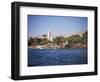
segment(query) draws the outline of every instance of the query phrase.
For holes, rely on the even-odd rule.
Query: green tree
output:
[[[53,39],[53,43],[56,43],[58,45],[62,43],[65,43],[66,42],[66,38],[62,36],[59,36]]]
[[[83,38],[82,36],[83,40],[83,43],[86,44],[87,44],[88,37],[88,33],[86,32],[84,33],[83,34]]]
[[[43,40],[42,38],[39,44],[40,45],[44,45],[48,43],[48,40],[44,38]]]
[[[34,46],[38,45],[41,41],[41,39],[37,38],[38,37],[34,38],[30,37],[28,41],[28,46]]]
[[[68,36],[67,40],[69,43],[70,44],[75,44],[83,42],[82,41],[82,37],[78,35],[73,35],[69,37]]]
[[[47,36],[46,34],[45,34],[42,35],[46,40]]]
[[[33,41],[33,38],[31,36],[28,40],[28,46],[31,46]]]

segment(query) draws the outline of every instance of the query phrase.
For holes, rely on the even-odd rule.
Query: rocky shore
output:
[[[87,46],[87,44],[70,44],[66,45],[66,48],[86,48]]]
[[[41,45],[33,46],[29,46],[29,48],[36,48],[40,49],[51,48],[86,48],[87,46],[87,44],[69,44],[65,45],[48,45],[50,46],[46,45]]]

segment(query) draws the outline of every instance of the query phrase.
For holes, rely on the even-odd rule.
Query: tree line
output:
[[[44,34],[43,37],[45,38],[41,38],[35,37],[36,38],[30,37],[28,40],[28,46],[32,46],[43,45],[50,43],[60,45],[60,44],[68,42],[69,46],[71,44],[87,44],[87,38],[88,40],[87,36],[88,38],[87,33],[88,32],[86,32],[81,35],[83,36],[78,35],[78,34],[67,37],[62,36],[58,36],[52,39],[54,40],[52,42],[48,41],[46,37],[48,36]]]

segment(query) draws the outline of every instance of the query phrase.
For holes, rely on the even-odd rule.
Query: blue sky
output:
[[[67,34],[65,35],[69,34],[68,35],[78,32],[83,32],[87,31],[88,22],[88,18],[86,17],[77,17],[63,16],[53,16],[39,15],[28,15],[28,36],[30,37],[34,37],[39,36],[45,34],[49,33],[48,32],[48,29],[51,31],[54,36],[64,35]]]

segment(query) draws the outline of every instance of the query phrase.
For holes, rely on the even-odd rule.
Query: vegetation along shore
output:
[[[49,37],[48,39],[48,36],[45,34],[43,34],[41,38],[39,37],[32,37],[28,38],[28,47],[31,48],[41,48],[39,49],[46,48],[86,48],[87,46],[87,34],[89,33],[85,32],[83,33],[81,34],[83,35],[76,34],[72,34],[74,35],[68,36],[67,37],[60,35],[61,36],[57,36],[53,38]],[[50,34],[52,33],[50,33],[49,32],[49,36],[53,36],[51,35]]]

